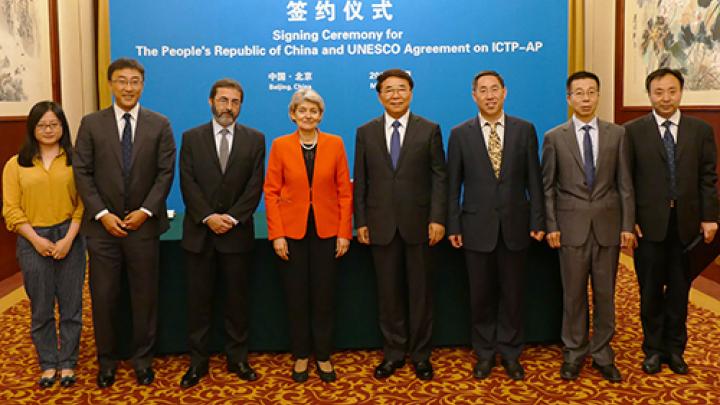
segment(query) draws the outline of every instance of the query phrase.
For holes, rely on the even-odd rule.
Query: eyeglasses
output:
[[[53,122],[45,123],[38,123],[36,126],[36,131],[45,131],[48,129],[50,129],[54,131],[60,128],[60,124],[57,120]]]
[[[215,99],[216,104],[223,106],[230,104],[234,107],[239,107],[241,103],[239,99],[233,99],[231,100],[226,97],[221,97]]]
[[[129,80],[125,78],[118,78],[120,79],[116,79],[112,80],[112,82],[122,88],[129,86],[133,88],[137,88],[141,86],[143,82],[143,80],[138,78],[134,78]]]
[[[404,96],[408,94],[410,90],[406,88],[385,88],[381,90],[381,94],[384,96],[390,96],[394,94],[398,94],[400,96]]]
[[[477,93],[482,97],[486,97],[490,95],[491,95],[495,96],[500,94],[502,89],[500,86],[494,86],[489,88],[487,87],[481,87],[477,89]]]
[[[594,89],[591,89],[587,91],[579,90],[574,91],[576,92],[568,93],[572,96],[579,98],[583,98],[587,97],[592,98],[596,97],[599,93],[599,91]]]

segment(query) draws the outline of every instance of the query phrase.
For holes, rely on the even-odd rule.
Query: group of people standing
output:
[[[478,359],[472,374],[480,380],[489,376],[499,356],[509,378],[523,379],[523,304],[527,251],[531,243],[545,241],[559,252],[564,298],[562,333],[564,359],[560,372],[562,379],[576,379],[588,354],[604,379],[621,381],[610,343],[615,329],[614,287],[620,248],[633,248],[640,287],[646,373],[657,373],[665,362],[676,374],[689,372],[682,355],[687,341],[686,320],[690,282],[684,274],[683,247],[701,233],[707,243],[714,238],[718,218],[715,139],[710,125],[679,112],[684,78],[677,70],[662,68],[648,75],[646,85],[653,112],[622,127],[596,118],[601,81],[591,72],[572,73],[565,88],[573,118],[546,133],[540,163],[537,133],[530,122],[505,114],[506,85],[500,73],[483,70],[473,78],[471,94],[479,113],[451,130],[446,161],[439,125],[409,111],[415,82],[405,70],[390,69],[378,76],[376,88],[384,113],[357,129],[352,183],[342,138],[319,130],[326,104],[314,89],[301,89],[292,96],[288,113],[297,130],[273,140],[265,174],[265,139],[262,132],[237,123],[244,97],[242,86],[230,78],[216,81],[209,92],[211,121],[183,133],[179,157],[180,184],[185,205],[182,244],[187,256],[189,366],[179,383],[184,389],[198,384],[208,372],[208,344],[214,291],[219,283],[225,291],[225,351],[228,371],[249,382],[259,377],[248,361],[248,279],[255,240],[253,215],[264,191],[268,232],[285,287],[293,360],[290,374],[296,383],[308,380],[312,356],[321,381],[338,379],[330,357],[333,350],[334,291],[338,261],[349,250],[354,221],[358,243],[369,245],[376,273],[384,359],[373,371],[378,380],[389,377],[409,359],[419,380],[432,380],[432,247],[446,237],[453,247],[464,251],[470,286],[473,349]],[[135,60],[122,58],[109,65],[108,81],[115,98],[112,107],[83,117],[73,150],[67,121],[58,103],[40,102],[29,112],[26,142],[3,170],[3,215],[10,230],[18,233],[17,256],[32,305],[32,336],[40,361],[40,387],[73,385],[79,343],[86,245],[98,363],[97,386],[111,387],[119,360],[115,315],[123,272],[128,277],[133,326],[131,362],[139,385],[153,383],[152,352],[156,333],[159,235],[169,228],[165,203],[175,171],[175,144],[168,119],[139,105],[145,78],[144,68]],[[589,338],[587,280],[592,280],[594,334]],[[60,316],[60,341],[55,333],[54,307],[57,300]]]

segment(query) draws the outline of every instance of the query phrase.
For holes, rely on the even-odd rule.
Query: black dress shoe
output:
[[[418,379],[423,380],[431,380],[433,377],[433,371],[431,363],[428,359],[423,361],[414,362],[415,373]]]
[[[485,379],[490,375],[495,362],[494,359],[480,359],[476,364],[473,370],[473,376],[477,379]]]
[[[254,370],[252,369],[247,361],[243,361],[245,362],[240,362],[228,364],[228,371],[236,374],[240,379],[248,381],[253,381],[257,380],[258,376]]]
[[[293,365],[292,373],[291,376],[293,380],[297,383],[302,383],[308,380],[309,376],[309,366],[306,362],[306,366],[304,370],[300,371],[296,371],[295,365]],[[296,359],[296,365],[299,360],[308,360],[306,359]]]
[[[61,387],[67,388],[75,384],[76,382],[76,376],[73,374],[69,375],[68,375],[61,377],[60,383]]]
[[[135,369],[136,378],[138,385],[150,385],[154,380],[154,373],[151,367],[149,367],[142,369]]]
[[[405,364],[404,360],[393,361],[391,360],[384,359],[375,369],[374,374],[375,378],[380,379],[384,379],[389,377],[399,368],[403,367]]]
[[[579,377],[581,365],[579,363],[575,363],[563,362],[560,371],[561,378],[565,380],[575,380]]]
[[[99,388],[105,388],[109,387],[113,385],[115,381],[115,369],[106,369],[98,371],[96,382]]]
[[[316,362],[316,366],[318,375],[321,380],[322,381],[328,383],[335,381],[337,378],[336,371],[335,373],[334,367],[331,371],[327,372],[323,371],[320,366],[319,362]]]
[[[208,374],[208,368],[206,367],[190,366],[186,373],[182,377],[180,384],[181,388],[188,388],[197,385],[202,377]]]
[[[613,363],[606,365],[600,365],[594,361],[592,363],[592,367],[600,371],[603,378],[611,382],[621,382],[622,378],[621,374],[617,368]]]
[[[642,363],[642,370],[647,374],[655,374],[661,371],[661,359],[659,354],[652,354],[644,359]]]
[[[689,370],[688,366],[680,354],[670,354],[670,355],[667,361],[670,369],[676,374],[688,374]]]
[[[523,380],[525,375],[524,370],[521,364],[517,359],[512,360],[508,360],[502,359],[501,363],[505,370],[507,375],[513,380],[520,381],[518,380]]]
[[[38,386],[41,388],[48,388],[54,385],[55,384],[57,375],[53,375],[52,377],[41,377],[38,382]]]

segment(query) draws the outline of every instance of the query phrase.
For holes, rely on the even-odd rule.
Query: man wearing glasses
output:
[[[607,381],[618,382],[623,378],[614,364],[614,353],[610,344],[615,330],[615,285],[619,254],[619,248],[635,248],[635,238],[633,231],[635,216],[633,185],[631,176],[629,143],[622,127],[599,119],[595,115],[599,99],[600,80],[594,73],[582,71],[571,74],[566,83],[567,101],[574,113],[571,119],[546,133],[544,140],[542,158],[547,225],[547,241],[550,247],[559,250],[561,277],[563,288],[563,316],[561,336],[564,346],[564,359],[560,371],[561,379],[573,380],[578,378],[586,356],[591,355],[593,365]],[[589,278],[592,282],[593,310],[593,335],[589,340],[589,308],[587,288]]]
[[[218,284],[223,285],[225,292],[224,319],[227,370],[250,382],[258,378],[248,362],[247,338],[248,334],[247,299],[248,273],[251,267],[255,236],[254,232],[253,215],[262,194],[265,151],[264,135],[256,130],[236,123],[243,100],[243,89],[237,81],[223,78],[213,84],[208,99],[213,117],[212,121],[184,132],[180,155],[180,183],[186,210],[183,225],[182,245],[186,253],[188,290],[190,366],[180,381],[181,388],[195,386],[208,371],[209,354],[207,348],[212,317],[213,297]]]
[[[77,187],[86,208],[81,225],[81,233],[86,236],[89,256],[89,279],[99,370],[96,383],[102,388],[110,387],[115,381],[115,373],[120,356],[116,337],[120,331],[116,323],[123,272],[128,276],[133,328],[131,361],[139,385],[147,385],[153,383],[152,359],[156,333],[158,282],[159,235],[169,229],[166,202],[174,174],[175,146],[169,121],[162,115],[141,107],[138,102],[143,90],[144,68],[137,60],[121,58],[111,63],[108,69],[108,80],[114,96],[114,104],[110,107],[83,117],[78,133],[73,164]]]
[[[357,129],[354,174],[354,211],[358,242],[370,245],[377,277],[380,328],[384,338],[384,359],[375,370],[375,377],[381,379],[389,377],[405,363],[405,354],[409,353],[417,377],[422,380],[432,380],[433,372],[430,361],[432,328],[431,247],[442,239],[445,231],[447,178],[441,133],[438,125],[410,112],[409,107],[412,99],[413,81],[408,73],[399,69],[390,69],[378,76],[376,90],[386,112]]]

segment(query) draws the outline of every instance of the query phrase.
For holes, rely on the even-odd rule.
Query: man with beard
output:
[[[213,116],[212,121],[184,132],[180,154],[180,184],[186,211],[184,219],[182,244],[187,257],[190,365],[180,382],[181,387],[186,388],[196,385],[208,371],[209,356],[207,346],[212,316],[212,303],[217,281],[225,287],[225,348],[228,370],[244,380],[252,381],[257,379],[257,375],[247,361],[247,275],[252,263],[254,240],[253,214],[259,202],[263,184],[265,148],[264,136],[261,132],[236,123],[243,99],[243,90],[239,83],[231,79],[220,79],[211,87],[209,102]]]

